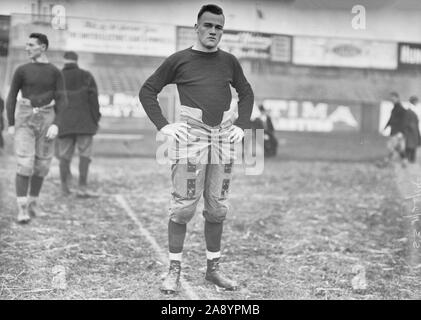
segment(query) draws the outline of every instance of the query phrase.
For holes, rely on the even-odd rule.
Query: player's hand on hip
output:
[[[46,134],[46,138],[50,140],[51,140],[55,139],[58,134],[58,126],[54,124],[52,124],[48,129]]]
[[[239,142],[243,139],[244,135],[244,130],[239,127],[235,125],[231,125],[233,126],[230,128],[230,132],[229,137],[230,142],[234,143],[238,143]]]
[[[160,132],[165,135],[170,136],[174,138],[178,141],[180,142],[180,140],[187,142],[188,140],[189,132],[188,134],[188,129],[191,128],[187,123],[179,122],[176,123],[168,124],[160,129]]]
[[[9,135],[13,136],[15,133],[15,126],[9,126],[7,131]]]

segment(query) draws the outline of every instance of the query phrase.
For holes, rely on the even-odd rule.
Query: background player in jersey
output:
[[[14,135],[14,144],[17,161],[16,190],[18,209],[17,219],[19,223],[25,223],[29,221],[31,216],[45,216],[38,203],[38,197],[43,183],[44,177],[48,174],[54,150],[54,145],[53,141],[57,136],[60,125],[60,114],[67,104],[67,100],[62,75],[59,69],[49,62],[45,52],[48,48],[49,43],[46,35],[39,33],[31,33],[26,44],[26,51],[31,62],[18,67],[14,73],[6,104],[9,127],[9,134]],[[20,90],[21,98],[17,101],[17,95]],[[29,198],[27,197],[29,188]]]
[[[162,291],[169,293],[176,292],[179,281],[182,253],[186,231],[186,225],[193,216],[202,193],[204,197],[204,232],[206,244],[207,269],[205,278],[220,287],[230,290],[237,289],[237,283],[222,273],[219,267],[223,222],[228,211],[228,190],[231,178],[232,162],[228,164],[215,163],[213,146],[206,143],[213,135],[232,143],[240,143],[244,135],[243,130],[250,127],[250,119],[254,98],[252,89],[244,75],[240,63],[233,55],[217,48],[222,35],[225,19],[222,9],[215,5],[205,5],[199,11],[195,28],[197,35],[196,43],[192,47],[178,52],[168,57],[152,76],[147,79],[140,91],[139,98],[147,114],[160,132],[177,140],[176,146],[180,146],[188,140],[190,145],[209,161],[204,164],[189,153],[187,164],[176,157],[172,165],[172,185],[173,189],[169,213],[168,234],[170,267],[161,287]],[[157,100],[157,96],[164,86],[171,83],[177,84],[181,105],[180,122],[169,124],[164,116]],[[230,110],[231,96],[230,85],[235,88],[239,96],[238,109],[238,118],[234,126],[235,116]]]
[[[98,99],[98,92],[95,80],[91,73],[78,67],[78,55],[72,51],[66,51],[63,56],[65,64],[62,71],[65,83],[68,100],[68,107],[64,110],[62,118],[62,124],[58,138],[58,149],[60,174],[62,190],[63,195],[70,195],[70,188],[69,184],[71,175],[70,168],[71,161],[77,146],[79,153],[79,178],[78,189],[76,195],[79,197],[91,197],[93,194],[87,190],[87,180],[92,153],[93,137],[96,133],[98,129],[98,124],[101,117]]]

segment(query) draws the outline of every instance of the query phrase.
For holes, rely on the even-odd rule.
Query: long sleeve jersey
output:
[[[60,114],[67,104],[67,99],[64,84],[63,77],[59,69],[50,63],[31,62],[18,67],[15,72],[13,77],[6,104],[8,122],[11,127],[15,124],[15,112],[17,96],[20,89],[22,97],[30,100],[32,107],[41,107],[47,105],[54,99],[55,103],[54,107],[56,114],[53,124],[60,126]]]
[[[250,118],[254,99],[254,95],[250,85],[245,77],[240,64],[233,55],[220,49],[215,52],[202,52],[190,48],[177,52],[166,59],[158,69],[146,80],[139,93],[139,98],[145,111],[158,130],[169,123],[163,115],[157,99],[159,92],[168,84],[177,84],[181,104],[193,108],[198,108],[202,110],[202,121],[209,126],[215,126],[221,123],[224,111],[229,110],[232,98],[230,85],[235,88],[239,96],[237,125],[243,129],[250,127]]]
[[[76,63],[66,63],[62,71],[66,89],[68,102],[68,107],[62,113],[62,118],[59,137],[63,137],[70,134],[78,134],[95,135],[98,129],[98,123],[101,117],[97,86],[94,78],[90,72],[79,68]]]

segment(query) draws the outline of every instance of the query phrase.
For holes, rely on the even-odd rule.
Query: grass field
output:
[[[302,149],[300,161],[287,160],[295,154],[281,150],[277,158],[266,159],[264,174],[257,176],[245,176],[241,166],[236,167],[230,195],[232,209],[225,224],[223,239],[223,269],[234,275],[241,285],[238,292],[225,292],[218,290],[204,280],[206,262],[203,223],[200,207],[188,227],[182,272],[187,286],[175,297],[162,295],[157,288],[168,267],[164,258],[167,245],[167,210],[170,192],[169,167],[158,165],[152,157],[95,157],[90,178],[91,187],[102,194],[96,199],[63,198],[59,192],[58,166],[55,159],[44,187],[41,198],[50,216],[33,220],[30,224],[22,226],[15,223],[15,207],[13,183],[15,163],[11,155],[1,157],[0,274],[0,299],[188,299],[193,296],[203,299],[421,299],[421,265],[418,258],[421,251],[413,249],[411,227],[405,215],[410,209],[409,202],[404,200],[404,192],[410,192],[410,180],[418,171],[418,165],[407,169],[377,168],[370,159],[368,149],[364,144],[352,144],[360,151],[357,158],[346,159],[338,149],[344,142],[326,139],[321,143],[305,147],[297,145],[295,150]],[[366,270],[367,287],[364,291],[353,289],[352,282],[357,264]],[[53,266],[65,266],[67,287],[63,290],[53,287]],[[332,157],[336,150],[339,161],[310,161],[310,154],[318,151],[329,150]],[[121,204],[117,199],[123,199],[133,213],[134,219]],[[381,147],[371,142],[370,149],[380,153]],[[77,178],[77,159],[71,168]],[[294,145],[289,138],[283,146]]]
[[[188,227],[183,264],[184,288],[176,297],[162,295],[157,288],[167,270],[167,213],[170,191],[169,167],[156,164],[154,153],[157,146],[153,132],[144,131],[140,139],[126,141],[97,138],[95,144],[96,157],[91,168],[90,185],[102,195],[96,199],[63,198],[59,191],[58,163],[55,158],[43,189],[41,199],[50,216],[32,220],[30,224],[22,226],[15,223],[14,175],[15,165],[9,140],[6,155],[0,156],[0,299],[7,299],[241,299],[421,299],[421,249],[415,250],[412,244],[414,227],[405,216],[411,211],[411,204],[405,197],[414,192],[413,179],[421,175],[420,166],[378,168],[373,163],[385,155],[384,137],[369,135],[319,135],[278,133],[280,145],[277,157],[266,159],[264,174],[256,176],[246,176],[240,164],[236,168],[230,196],[232,209],[225,224],[223,240],[223,268],[240,282],[240,290],[236,292],[222,292],[204,280],[206,263],[201,204]],[[63,266],[66,271],[66,289],[60,289],[54,285],[54,266]],[[358,268],[366,270],[367,288],[358,290],[351,285]],[[77,158],[71,169],[77,179]]]

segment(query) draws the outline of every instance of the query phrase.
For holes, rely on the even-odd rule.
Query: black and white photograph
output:
[[[243,319],[266,315],[264,301],[289,300],[421,300],[421,119],[421,2],[417,0],[85,0],[1,0],[0,5],[0,300],[113,300],[160,301],[152,314],[152,319],[232,317]]]

